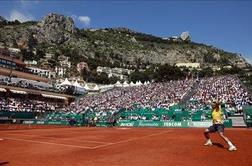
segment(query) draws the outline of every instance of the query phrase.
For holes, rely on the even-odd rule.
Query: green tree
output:
[[[87,71],[87,68],[83,68],[81,71],[81,76],[84,78],[82,79],[88,81],[89,78],[91,73],[88,69]]]
[[[166,65],[162,65],[157,68],[155,72],[155,77],[154,77],[157,81],[161,81],[161,82],[165,81],[174,80],[183,79],[181,78],[185,77],[184,73],[178,67],[169,65],[170,64],[164,64]]]
[[[137,82],[137,81],[141,81],[142,83],[149,80],[149,76],[144,72],[141,72],[136,70],[135,72],[134,70],[134,72],[130,74],[129,79],[130,77],[130,81]]]
[[[44,59],[45,55],[45,51],[42,49],[37,49],[36,54],[36,60],[43,59]]]
[[[21,49],[21,53],[25,61],[26,60],[34,60],[38,61],[39,59],[40,58],[31,51],[27,51],[27,49]]]
[[[110,85],[111,84],[115,84],[118,80],[119,82],[119,78],[115,76],[113,76],[109,78]]]
[[[94,80],[93,81],[99,84],[109,84],[110,82],[110,81],[107,74],[103,72],[99,74],[97,74],[94,76]]]
[[[209,54],[205,54],[203,58],[205,63],[216,63],[217,61],[211,53],[207,53]]]
[[[234,74],[238,74],[243,75],[244,74],[244,70],[241,69],[235,66],[231,67],[233,68],[221,68],[221,70],[216,73],[219,75]]]
[[[203,68],[203,69],[199,71],[199,77],[210,77],[214,75],[214,70],[213,72],[212,68],[208,67],[207,68]]]

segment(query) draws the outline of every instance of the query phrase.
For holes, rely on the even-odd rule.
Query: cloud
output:
[[[31,21],[29,20],[34,20],[34,17],[31,15],[27,13],[22,13],[16,10],[12,10],[8,19],[11,21],[19,20],[20,22]]]
[[[91,21],[90,17],[86,16],[80,16],[79,15],[78,20],[86,26],[89,26]]]
[[[39,0],[20,0],[20,2],[23,8],[24,7],[33,7],[33,5],[35,5],[39,3]]]

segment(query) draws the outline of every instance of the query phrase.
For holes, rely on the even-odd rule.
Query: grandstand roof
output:
[[[4,59],[15,63],[20,65],[25,66],[26,64],[22,61],[18,59],[13,58],[9,56],[4,56],[0,54],[0,59]]]
[[[0,67],[0,75],[6,76],[10,76],[10,72],[11,73],[13,77],[26,78],[24,79],[34,80],[42,82],[49,82],[49,79],[45,77],[41,77],[41,76],[25,72],[22,71],[12,70],[8,68]]]
[[[7,92],[5,91],[10,90],[10,92],[18,94],[25,94],[42,95],[44,97],[50,98],[49,97],[53,98],[62,99],[70,99],[68,98],[74,99],[75,97],[73,96],[59,93],[46,91],[31,89],[16,87],[4,85],[0,85],[0,91],[3,92]]]

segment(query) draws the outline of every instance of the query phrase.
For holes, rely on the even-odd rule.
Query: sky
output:
[[[252,64],[252,1],[248,0],[160,0],[105,0],[101,1],[97,0],[48,0],[35,0],[31,1],[25,0],[0,0],[0,15],[9,20],[18,20],[22,22],[30,20],[40,20],[49,13],[57,13],[73,17],[76,27],[81,28],[97,28],[124,27],[161,37],[179,36],[183,31],[189,31],[192,39],[195,42],[202,43],[220,48],[230,52],[239,53]]]

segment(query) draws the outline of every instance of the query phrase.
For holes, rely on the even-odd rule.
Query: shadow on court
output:
[[[225,148],[222,144],[214,142],[212,143],[214,147],[215,146],[219,148]]]
[[[7,161],[0,161],[0,166],[4,166],[10,162]]]

